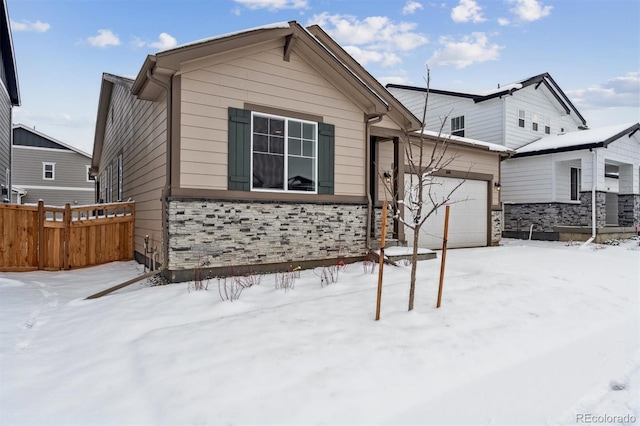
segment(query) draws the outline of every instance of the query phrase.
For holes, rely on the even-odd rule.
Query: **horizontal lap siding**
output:
[[[131,199],[136,202],[135,209],[135,250],[140,253],[144,252],[143,244],[145,235],[149,235],[152,247],[157,247],[162,255],[162,193],[166,180],[166,99],[164,95],[154,102],[138,100],[130,94],[129,88],[115,83],[111,100],[114,113],[113,122],[111,116],[111,107],[108,114],[104,145],[100,165],[100,176],[105,180],[109,164],[113,164],[113,200],[117,198],[117,157],[121,152],[123,156],[123,200]]]
[[[544,129],[545,124],[542,117],[549,117],[551,126],[550,135],[558,135],[564,128],[564,132],[574,131],[578,130],[579,123],[574,120],[570,115],[566,115],[564,111],[556,108],[557,101],[552,101],[549,96],[543,92],[542,85],[537,91],[534,86],[530,86],[522,90],[515,92],[514,96],[506,97],[505,119],[506,121],[506,146],[511,149],[516,149],[546,136]],[[518,110],[525,110],[525,128],[518,127]],[[532,122],[533,114],[538,114],[538,131],[532,130]]]
[[[502,183],[501,197],[503,202],[516,202],[520,203],[529,202],[550,202],[552,195],[553,169],[551,155],[544,155],[546,156],[536,157],[509,159],[501,163]]]
[[[11,169],[11,103],[4,87],[1,83],[0,86],[0,184],[9,185],[6,181],[6,169]]]
[[[335,157],[335,195],[364,195],[365,154],[363,112],[330,83],[293,52],[288,63],[282,60],[282,46],[278,43],[271,43],[259,51],[255,48],[247,49],[246,56],[234,51],[226,62],[218,59],[217,63],[202,61],[202,69],[191,63],[191,70],[182,74],[181,112],[181,171],[180,180],[182,188],[227,189],[227,107],[244,108],[244,102],[323,117],[324,122],[335,125],[336,138]]]

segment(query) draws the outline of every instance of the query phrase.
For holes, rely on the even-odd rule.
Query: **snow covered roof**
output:
[[[462,145],[468,145],[485,148],[492,152],[514,153],[514,151],[502,145],[477,140],[468,138],[451,135],[443,133],[439,133],[434,131],[425,130],[423,131],[418,131],[414,132],[414,135],[418,136],[422,133],[427,136],[431,137],[448,139]]]
[[[615,141],[626,135],[630,136],[640,128],[640,124],[636,123],[628,123],[626,124],[610,126],[596,129],[581,130],[545,137],[524,146],[516,150],[514,157],[518,157],[584,149],[601,147],[605,147],[610,143]]]

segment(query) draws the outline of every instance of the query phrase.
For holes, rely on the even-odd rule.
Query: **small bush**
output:
[[[222,301],[231,301],[238,300],[241,294],[245,287],[240,284],[234,279],[218,278],[218,288],[220,297]]]
[[[299,271],[286,271],[284,272],[279,272],[274,275],[275,279],[275,287],[277,290],[282,289],[286,291],[293,290],[295,286],[295,281],[299,276]]]
[[[262,279],[262,275],[258,274],[254,274],[252,275],[233,276],[233,280],[237,283],[236,284],[244,288],[248,288],[260,284]]]
[[[369,260],[365,259],[362,263],[363,267],[363,270],[365,274],[372,274],[375,272],[376,266],[376,262]]]
[[[324,267],[316,268],[314,271],[315,274],[320,277],[321,281],[321,287],[327,286],[334,283],[338,282],[339,273],[341,269],[340,265],[336,264],[337,265],[322,266]]]

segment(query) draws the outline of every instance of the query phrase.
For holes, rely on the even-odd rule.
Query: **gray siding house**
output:
[[[9,17],[5,0],[1,0],[2,4],[0,8],[0,115],[0,189],[1,187],[0,199],[4,202],[10,202],[11,186],[11,171],[12,167],[11,150],[11,141],[12,133],[11,129],[12,121],[12,107],[20,105],[19,91]]]
[[[95,203],[95,182],[88,176],[91,163],[91,156],[84,152],[23,125],[18,125],[13,128],[13,165],[14,177],[12,201],[21,204],[37,203],[41,199],[48,205],[61,206],[67,203],[74,205],[86,205]]]

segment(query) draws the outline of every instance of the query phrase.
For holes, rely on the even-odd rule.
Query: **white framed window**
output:
[[[93,182],[96,180],[94,176],[91,176],[91,165],[86,165],[86,181],[89,182]]]
[[[525,126],[525,114],[526,116],[525,110],[519,109],[518,112],[518,126],[522,128],[526,127]]]
[[[545,117],[544,119],[544,123],[545,127],[544,130],[545,134],[550,134],[551,130],[551,121],[550,117]]]
[[[117,201],[122,201],[123,189],[123,161],[122,154],[120,154],[117,158]]]
[[[317,193],[318,187],[317,182],[318,124],[309,121],[253,112],[251,123],[252,128],[251,153],[251,189],[261,191],[308,192]]]
[[[538,116],[537,114],[533,114],[532,117],[532,130],[537,131],[538,131]]]
[[[55,165],[56,163],[43,162],[43,180],[55,180]]]
[[[464,137],[465,135],[465,127],[464,116],[460,116],[451,119],[451,135],[455,136]]]
[[[570,199],[575,201],[579,200],[580,193],[581,189],[581,169],[572,167],[570,170]]]
[[[106,193],[106,202],[111,204],[112,200],[113,176],[113,169],[112,164],[109,164],[107,176]]]

